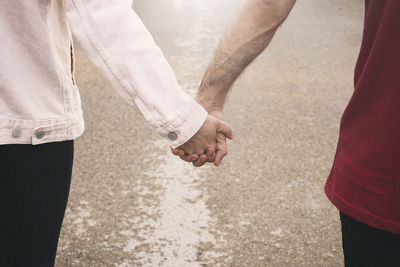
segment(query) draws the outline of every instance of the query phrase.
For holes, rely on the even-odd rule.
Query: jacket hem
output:
[[[41,121],[31,120],[5,119],[0,119],[0,145],[11,144],[28,144],[37,145],[45,143],[73,140],[82,135],[84,128],[84,123],[82,111],[80,111],[71,118],[61,119],[39,120]]]

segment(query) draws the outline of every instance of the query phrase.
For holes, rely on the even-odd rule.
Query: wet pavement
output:
[[[229,143],[230,153],[220,167],[207,166],[198,170],[170,155],[168,145],[158,137],[138,112],[126,105],[93,66],[81,49],[77,51],[77,80],[81,92],[86,124],[86,133],[77,140],[71,193],[59,245],[56,266],[343,266],[338,213],[325,197],[323,187],[331,166],[336,146],[340,117],[352,92],[352,75],[361,39],[363,12],[363,1],[299,0],[287,22],[282,26],[272,44],[241,77],[235,85],[224,110],[225,118],[233,127],[235,139]],[[232,0],[135,0],[134,8],[153,34],[186,91],[194,95],[222,32],[240,1]]]

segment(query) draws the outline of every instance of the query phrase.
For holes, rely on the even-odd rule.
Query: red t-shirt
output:
[[[325,187],[325,191],[328,197],[335,206],[344,213],[355,219],[373,227],[385,230],[400,235],[400,0],[367,0],[363,39],[360,54],[355,70],[355,91],[342,117],[337,151],[332,170]]]

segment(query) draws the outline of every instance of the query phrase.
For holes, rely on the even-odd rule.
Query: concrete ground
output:
[[[332,163],[336,147],[340,117],[352,92],[352,75],[361,39],[363,12],[363,0],[299,0],[287,22],[282,26],[270,47],[251,66],[235,85],[224,110],[226,120],[233,126],[235,139],[229,143],[230,153],[220,167],[206,166],[198,170],[170,155],[169,148],[145,121],[139,113],[124,103],[93,66],[81,49],[77,51],[77,78],[82,97],[87,132],[77,140],[71,194],[61,234],[56,266],[343,266],[338,212],[325,197],[323,187]],[[148,27],[163,50],[184,89],[193,96],[220,37],[240,0],[135,0],[134,8]]]

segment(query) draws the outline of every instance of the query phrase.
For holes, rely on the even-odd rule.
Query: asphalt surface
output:
[[[78,47],[77,54],[77,79],[82,97],[87,132],[75,142],[76,151],[71,193],[60,240],[56,266],[343,266],[340,227],[338,212],[325,197],[323,187],[330,170],[336,147],[340,117],[352,92],[353,70],[361,40],[364,6],[362,0],[299,0],[288,20],[280,29],[271,45],[248,69],[235,84],[227,102],[223,115],[233,128],[235,139],[229,143],[230,153],[220,167],[206,166],[198,170],[170,155],[168,145],[158,136],[137,111],[123,102]],[[184,88],[193,95],[210,60],[219,38],[240,1],[236,0],[135,0],[134,8],[154,35]]]

